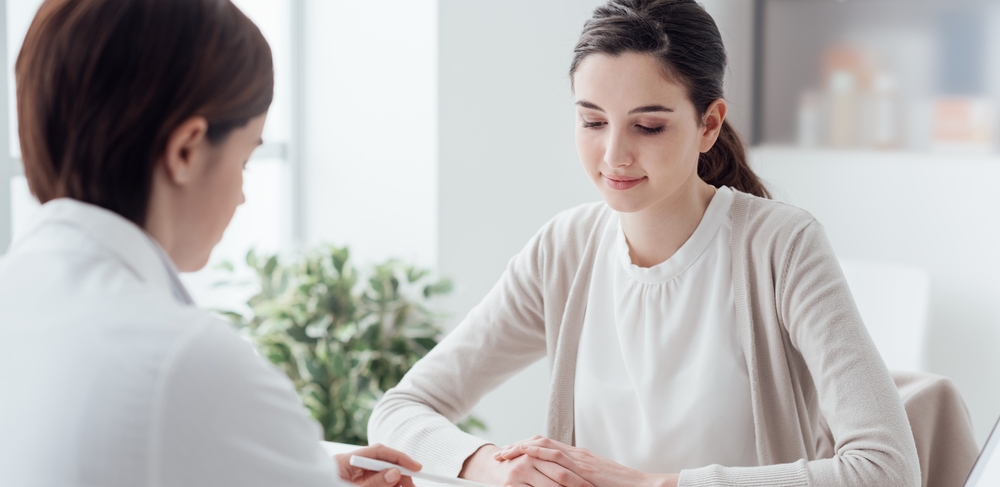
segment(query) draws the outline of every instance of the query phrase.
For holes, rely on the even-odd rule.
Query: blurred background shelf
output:
[[[754,92],[751,139],[755,145],[781,143],[846,148],[890,147],[907,150],[925,151],[942,146],[958,146],[995,153],[1000,126],[997,122],[1000,105],[1000,2],[989,0],[756,0],[754,28],[755,49],[753,78]]]
[[[777,164],[796,163],[814,167],[829,164],[837,164],[861,168],[876,165],[898,165],[909,166],[916,170],[930,169],[939,166],[950,166],[953,170],[979,168],[985,171],[995,170],[1000,172],[1000,153],[976,154],[968,154],[911,150],[836,149],[832,148],[803,148],[792,145],[778,144],[757,145],[750,149],[751,159],[757,164]]]

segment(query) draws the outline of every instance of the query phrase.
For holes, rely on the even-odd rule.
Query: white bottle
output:
[[[854,74],[845,70],[839,70],[832,73],[829,80],[830,102],[830,116],[828,126],[829,146],[836,148],[850,148],[856,146],[855,140],[856,124],[857,119],[856,112],[857,99],[856,92],[856,82]]]
[[[873,130],[872,139],[874,147],[880,149],[893,149],[899,146],[897,84],[895,77],[889,73],[879,73],[874,80],[874,104],[872,130]]]
[[[800,97],[797,118],[797,139],[799,147],[806,148],[814,148],[819,146],[822,135],[822,98],[821,94],[813,90],[809,90],[802,93]]]

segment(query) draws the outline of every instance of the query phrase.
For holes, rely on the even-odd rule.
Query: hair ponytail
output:
[[[650,54],[660,61],[669,77],[684,86],[700,120],[713,102],[723,98],[723,83],[727,59],[720,32],[711,16],[694,0],[611,0],[594,10],[593,16],[586,23],[574,51],[575,55],[570,68],[571,79],[582,60],[591,54],[600,53],[614,56],[626,52]],[[718,140],[712,149],[700,156],[697,174],[707,183],[717,187],[725,185],[737,190],[766,198],[770,197],[762,182],[750,168],[743,142],[728,122],[724,122]]]
[[[710,150],[700,155],[698,165],[698,175],[703,181],[716,187],[725,186],[763,198],[770,198],[770,194],[765,187],[760,179],[750,168],[745,146],[740,136],[728,121],[724,121],[717,140]]]

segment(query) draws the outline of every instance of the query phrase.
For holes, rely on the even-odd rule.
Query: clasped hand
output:
[[[493,454],[493,459],[501,466],[502,479],[494,479],[499,485],[515,487],[635,487],[642,486],[675,487],[677,483],[677,474],[662,475],[645,473],[624,466],[596,455],[586,449],[571,446],[540,436],[536,436],[501,448]]]

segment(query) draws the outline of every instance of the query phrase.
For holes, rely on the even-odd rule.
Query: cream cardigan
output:
[[[919,486],[921,479],[916,447],[899,394],[859,315],[836,258],[819,223],[807,213],[791,206],[734,191],[732,255],[737,324],[749,371],[759,467],[709,466],[681,471],[680,486]],[[568,445],[574,443],[574,385],[577,349],[585,313],[589,282],[601,229],[613,211],[604,203],[593,203],[565,211],[546,224],[510,263],[505,274],[478,306],[440,344],[414,366],[397,387],[387,392],[374,410],[369,423],[369,439],[406,451],[430,470],[456,476],[466,459],[487,442],[461,431],[452,424],[467,415],[482,396],[531,363],[547,355],[551,373],[547,436]],[[832,458],[818,458],[817,447],[823,435],[824,418],[834,439]]]

